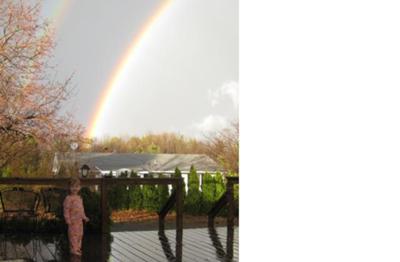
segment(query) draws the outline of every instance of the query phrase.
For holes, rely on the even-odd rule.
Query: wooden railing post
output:
[[[101,207],[102,213],[101,211],[102,216],[101,221],[101,229],[103,234],[104,234],[108,233],[109,229],[109,221],[108,206],[107,187],[106,182],[106,178],[102,178],[101,183]]]
[[[181,262],[182,260],[182,250],[183,230],[183,178],[180,178],[177,182],[177,186],[176,191],[177,195],[176,196],[176,260],[177,262]]]
[[[232,258],[233,256],[233,245],[230,244],[233,243],[234,227],[234,211],[235,207],[234,206],[234,198],[233,181],[228,178],[227,181],[227,202],[228,206],[227,223],[227,254],[228,258]]]

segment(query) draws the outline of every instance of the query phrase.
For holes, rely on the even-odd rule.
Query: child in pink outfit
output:
[[[89,220],[86,216],[84,210],[82,199],[78,194],[81,188],[79,179],[73,178],[70,183],[70,194],[65,199],[63,204],[64,210],[64,216],[65,220],[68,225],[68,236],[70,244],[70,253],[81,257],[81,247],[83,232],[83,221],[88,222]]]

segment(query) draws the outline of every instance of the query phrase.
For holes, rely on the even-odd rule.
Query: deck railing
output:
[[[226,191],[217,202],[213,206],[208,214],[208,227],[214,227],[214,219],[215,217],[223,207],[227,205],[228,210],[227,215],[227,258],[230,259],[233,257],[233,244],[232,246],[234,235],[234,223],[235,209],[236,209],[234,201],[234,184],[239,184],[239,177],[226,177],[227,180],[226,185]]]
[[[233,187],[234,185],[239,183],[239,177],[226,177],[227,182],[226,183],[226,192],[215,202],[213,206],[208,213],[208,223],[209,227],[213,227],[214,225],[214,219],[219,212],[220,212],[223,207],[227,206],[228,210],[227,221],[227,225],[233,227],[234,221],[235,212],[234,193]]]
[[[110,217],[108,213],[108,187],[116,185],[171,185],[175,186],[175,195],[174,200],[176,207],[176,261],[182,261],[182,251],[183,229],[183,178],[81,178],[81,186],[89,186],[96,185],[100,187],[101,199],[101,208],[102,212],[101,223],[101,227],[103,234],[107,233],[108,226],[110,222],[109,219]],[[49,185],[67,188],[70,180],[69,178],[0,178],[0,185]],[[166,214],[165,209],[162,214],[164,215],[159,217],[159,224],[163,223],[163,220]],[[168,206],[172,206],[171,202]]]
[[[173,190],[170,196],[164,205],[163,205],[158,213],[159,219],[159,231],[163,231],[165,228],[165,217],[167,214],[172,208],[176,202],[177,198],[177,191],[175,190]]]

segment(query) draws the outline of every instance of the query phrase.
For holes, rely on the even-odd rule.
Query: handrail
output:
[[[121,184],[125,183],[137,185],[160,185],[176,184],[182,178],[81,178],[80,180],[82,186],[97,185],[101,185],[103,180],[107,180],[107,184],[113,185],[116,184]],[[0,178],[0,184],[6,185],[9,184],[32,185],[58,185],[67,186],[71,178],[49,178],[45,177],[31,178],[10,177],[6,178]]]

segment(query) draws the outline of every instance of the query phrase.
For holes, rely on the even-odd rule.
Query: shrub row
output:
[[[114,186],[109,192],[109,201],[111,209],[115,210],[132,209],[140,210],[157,211],[162,207],[169,197],[169,191],[167,185],[145,185],[143,186]],[[207,173],[203,175],[202,190],[199,190],[199,177],[194,167],[191,167],[188,179],[188,190],[184,196],[184,212],[188,214],[197,215],[204,215],[211,209],[213,205],[222,195],[225,191],[225,184],[222,174],[218,173],[214,176]],[[174,176],[177,177],[181,176],[180,170],[176,168]],[[235,198],[238,199],[238,187],[235,185]],[[135,173],[131,172],[130,177],[138,177]],[[226,213],[225,211],[220,214]]]

